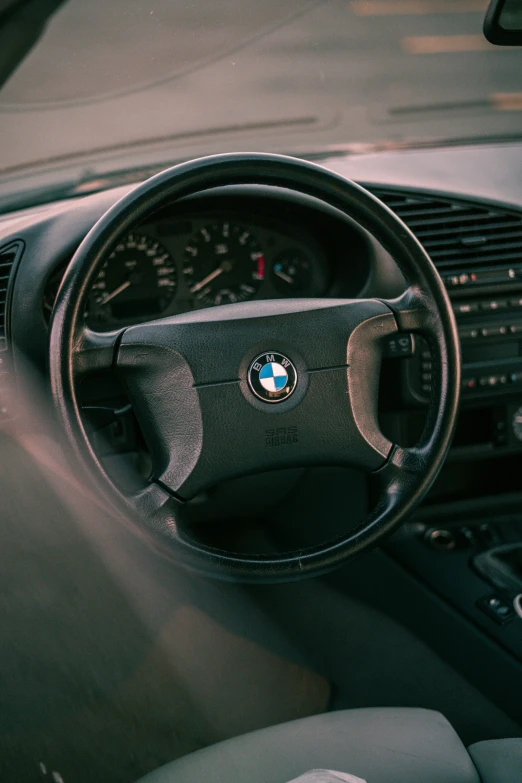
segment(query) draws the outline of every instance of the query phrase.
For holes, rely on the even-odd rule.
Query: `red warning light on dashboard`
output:
[[[257,264],[256,279],[261,281],[264,280],[265,274],[265,261],[263,255],[258,255],[257,260]]]

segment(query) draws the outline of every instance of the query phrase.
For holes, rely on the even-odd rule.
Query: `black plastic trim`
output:
[[[505,0],[491,0],[484,21],[483,30],[485,38],[492,44],[502,46],[518,46],[522,45],[522,31],[511,31],[504,28],[499,24],[501,14],[505,4]]]

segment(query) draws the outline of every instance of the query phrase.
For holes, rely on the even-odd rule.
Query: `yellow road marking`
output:
[[[354,13],[359,16],[402,15],[413,15],[484,12],[488,5],[488,0],[353,0],[351,7]]]
[[[491,44],[481,35],[451,35],[449,36],[434,36],[412,37],[403,38],[401,42],[403,50],[411,54],[427,54],[457,52],[482,51],[489,50],[497,50],[497,47]]]
[[[495,109],[503,111],[522,111],[522,93],[495,93],[490,96],[490,101]]]

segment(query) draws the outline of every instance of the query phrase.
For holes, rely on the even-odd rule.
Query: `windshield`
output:
[[[64,0],[39,0],[49,15],[34,43],[0,90],[1,134],[0,173],[83,157],[88,172],[101,160],[108,169],[150,159],[168,161],[222,151],[253,149],[302,154],[344,149],[355,151],[368,143],[384,145],[518,135],[522,133],[522,51],[490,45],[482,35],[485,0],[253,0],[224,0],[184,2],[169,0]],[[36,19],[28,12],[18,25],[30,37]]]

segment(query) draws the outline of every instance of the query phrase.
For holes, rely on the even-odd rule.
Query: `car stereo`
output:
[[[451,299],[456,317],[462,352],[462,399],[489,396],[493,394],[522,392],[522,265],[489,269],[468,270],[465,274],[444,276],[443,279]],[[432,374],[432,357],[427,344],[422,340],[418,340],[409,369],[409,387],[418,399],[427,401],[431,392]]]

